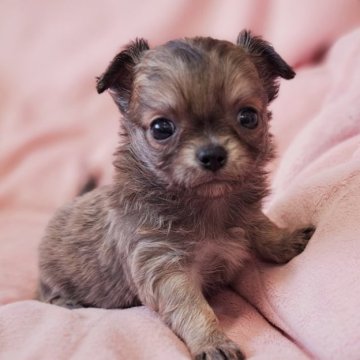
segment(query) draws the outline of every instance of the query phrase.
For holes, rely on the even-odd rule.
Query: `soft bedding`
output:
[[[213,298],[211,303],[228,335],[240,345],[249,359],[360,359],[360,27],[360,5],[359,1],[230,1],[189,1],[117,2],[74,1],[50,2],[39,0],[27,2],[16,1],[0,3],[1,22],[0,35],[2,46],[0,66],[0,282],[0,359],[190,359],[186,347],[159,319],[157,315],[144,307],[121,310],[86,309],[70,310],[34,301],[37,278],[37,247],[47,221],[56,208],[77,194],[91,177],[101,184],[111,181],[111,155],[117,140],[117,112],[108,96],[97,97],[93,82],[120,45],[137,36],[147,37],[153,45],[177,36],[206,34],[232,40],[243,27],[251,28],[272,42],[281,55],[295,67],[298,75],[294,80],[282,83],[279,97],[272,106],[274,118],[272,124],[279,155],[273,167],[271,177],[273,191],[265,206],[266,212],[279,225],[294,228],[313,223],[317,230],[304,252],[284,266],[265,264],[254,258],[239,275],[234,285]]]

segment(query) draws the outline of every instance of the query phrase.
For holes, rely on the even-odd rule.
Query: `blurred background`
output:
[[[77,194],[91,176],[101,184],[111,181],[111,157],[117,142],[119,114],[108,94],[98,95],[95,90],[95,78],[103,72],[109,62],[124,44],[137,37],[147,38],[152,47],[173,38],[199,35],[210,36],[235,41],[240,29],[247,28],[271,42],[284,59],[299,73],[292,82],[283,82],[279,97],[272,106],[274,114],[273,129],[281,155],[309,117],[319,109],[328,84],[324,64],[328,51],[336,40],[360,25],[360,0],[354,0],[195,0],[153,0],[149,1],[131,0],[57,0],[1,0],[0,6],[0,241],[11,243],[0,256],[0,264],[5,269],[11,252],[16,251],[19,260],[27,258],[29,252],[36,254],[36,246],[48,219],[56,208]],[[37,267],[35,260],[32,271]],[[309,84],[304,92],[304,84]]]

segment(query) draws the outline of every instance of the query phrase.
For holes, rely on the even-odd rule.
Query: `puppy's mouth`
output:
[[[209,181],[198,184],[192,188],[198,196],[209,198],[215,198],[222,197],[232,191],[235,185],[234,182],[227,181],[214,179]]]

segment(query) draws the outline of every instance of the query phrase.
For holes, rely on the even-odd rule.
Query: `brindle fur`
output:
[[[122,308],[144,304],[157,311],[166,324],[184,341],[195,359],[242,359],[243,355],[236,344],[226,337],[219,327],[215,315],[205,299],[208,295],[230,283],[253,249],[266,259],[281,263],[287,262],[301,251],[309,238],[301,231],[291,233],[274,225],[261,213],[261,201],[268,192],[264,167],[273,156],[273,147],[269,127],[270,114],[266,107],[278,92],[277,77],[292,78],[295,74],[268,43],[244,30],[238,37],[237,44],[206,38],[175,40],[151,50],[145,40],[137,40],[131,43],[117,56],[98,80],[97,88],[100,93],[108,89],[122,113],[122,141],[115,155],[115,175],[113,184],[93,190],[60,209],[50,222],[40,248],[40,296],[43,301],[69,307],[92,306],[106,308]],[[211,143],[221,144],[229,152],[226,167],[215,173],[203,170],[195,160],[195,152],[199,147]],[[176,123],[177,131],[170,139],[160,143],[151,138],[148,125],[157,115],[169,118]],[[261,114],[259,127],[252,130],[241,128],[236,119],[239,108],[252,105]]]

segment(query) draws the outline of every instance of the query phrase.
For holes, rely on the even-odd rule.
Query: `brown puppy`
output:
[[[116,153],[114,164],[116,171],[113,185],[100,188],[75,199],[72,203],[60,209],[50,223],[40,247],[40,294],[43,301],[69,307],[90,306],[109,308],[122,308],[145,304],[159,313],[161,317],[186,344],[195,359],[243,359],[239,348],[220,330],[215,315],[205,299],[209,294],[230,283],[253,249],[263,258],[280,263],[287,262],[305,248],[309,233],[299,231],[291,233],[274,225],[261,213],[261,201],[267,193],[264,165],[273,157],[272,140],[268,130],[270,115],[267,106],[278,94],[277,77],[290,79],[296,75],[268,43],[243,30],[234,44],[209,38],[197,38],[172,41],[151,50],[143,39],[132,42],[116,57],[98,81],[97,88],[99,93],[108,89],[123,115],[122,128],[123,140]]]

